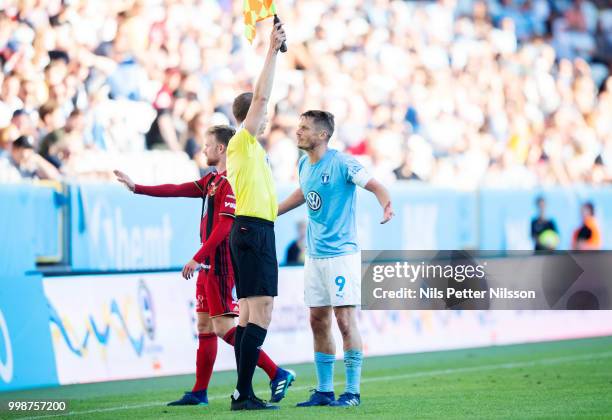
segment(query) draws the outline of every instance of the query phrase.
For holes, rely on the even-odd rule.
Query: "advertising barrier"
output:
[[[53,354],[53,349],[48,326],[49,314],[46,300],[43,294],[41,283],[43,278],[39,275],[18,276],[8,276],[0,278],[0,391],[25,388],[58,385]]]
[[[536,215],[535,199],[540,195],[547,201],[547,216],[555,221],[560,237],[559,249],[570,249],[573,231],[581,225],[580,208],[585,201],[591,201],[595,208],[595,216],[601,230],[604,249],[612,249],[612,189],[580,187],[566,188],[549,188],[538,190],[510,190],[482,189],[475,191],[456,191],[421,185],[395,185],[389,188],[396,216],[392,222],[385,225],[378,224],[383,214],[379,204],[371,193],[358,188],[357,223],[358,238],[362,249],[395,250],[454,250],[469,249],[492,250],[532,250],[533,244],[530,234],[531,219]],[[306,208],[302,207],[278,218],[276,223],[277,251],[280,263],[284,261],[287,247],[296,236],[296,222],[306,219]],[[283,199],[292,192],[294,188],[280,188],[279,199]]]
[[[51,332],[59,383],[64,384],[193,373],[197,341],[194,302],[195,282],[182,280],[179,273],[146,273],[142,274],[60,277],[44,279],[44,287],[50,309],[49,328]],[[363,338],[365,356],[384,355],[596,336],[612,334],[612,311],[385,311],[358,311],[359,325]],[[308,310],[303,303],[303,269],[290,267],[279,270],[279,292],[264,349],[277,363],[284,364],[313,361],[312,338],[308,318]],[[220,341],[215,370],[235,369],[232,348]],[[338,358],[343,357],[339,330],[334,326],[334,334],[338,344]]]
[[[61,196],[53,188],[26,184],[24,185],[0,185],[0,244],[0,263],[1,271],[0,276],[16,275],[21,276],[26,272],[34,270],[37,257],[57,258],[61,252],[60,217],[60,210],[63,203]]]
[[[118,185],[108,184],[75,184],[70,186],[71,196],[71,252],[73,270],[150,270],[182,267],[197,251],[199,244],[199,220],[202,201],[198,199],[181,198],[159,198],[134,195]]]
[[[201,199],[156,198],[131,194],[120,186],[112,184],[72,184],[69,188],[69,199],[53,189],[30,186],[2,186],[1,193],[3,197],[0,231],[9,240],[19,238],[23,246],[17,247],[4,243],[0,259],[6,272],[17,274],[34,269],[34,260],[52,262],[59,260],[62,244],[62,228],[68,229],[71,269],[75,271],[110,270],[114,271],[180,268],[192,257],[199,245],[198,225],[201,212]],[[360,244],[363,249],[395,249],[418,250],[454,249],[513,250],[532,249],[530,222],[535,215],[534,197],[541,195],[548,201],[547,214],[556,222],[560,235],[560,249],[569,249],[573,232],[580,224],[580,204],[592,200],[602,233],[604,249],[612,249],[612,190],[578,187],[570,189],[552,188],[539,191],[486,189],[466,192],[415,185],[395,185],[390,190],[396,215],[391,224],[379,225],[382,212],[374,196],[358,188],[357,227]],[[297,236],[297,222],[306,220],[306,207],[302,207],[278,218],[275,224],[278,261],[284,264],[287,247]],[[68,204],[70,208],[70,221],[65,227],[61,225],[60,209]],[[290,186],[281,186],[277,195],[281,201],[295,189]]]
[[[195,282],[181,279],[179,273],[139,274],[57,277],[44,279],[44,288],[50,310],[49,326],[52,337],[59,384],[112,380],[186,373],[193,371],[197,341],[194,306]],[[228,361],[233,362],[233,352],[227,355],[220,354],[219,367],[229,369]]]
[[[63,193],[63,186],[60,182],[44,181],[39,181],[42,187],[38,189],[38,193],[32,196],[32,209],[34,213],[35,223],[33,224],[36,231],[35,237],[36,245],[36,261],[43,263],[60,263],[64,258],[65,245],[64,224],[64,214],[69,204],[67,196]]]
[[[535,215],[535,199],[540,196],[546,200],[547,206],[546,212],[548,217],[554,221],[559,231],[560,241],[559,249],[570,249],[573,231],[579,227],[581,222],[580,209],[584,202],[589,201],[594,204],[596,218],[600,226],[603,243],[603,249],[612,249],[612,189],[579,187],[573,188],[552,188],[540,190],[501,190],[483,189],[478,192],[478,207],[479,222],[477,227],[479,240],[477,249],[486,250],[526,250],[533,249],[533,245],[530,235],[530,226],[531,220]]]

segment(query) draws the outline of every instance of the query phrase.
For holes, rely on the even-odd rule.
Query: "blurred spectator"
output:
[[[280,183],[289,182],[294,178],[295,165],[299,157],[299,153],[295,141],[286,133],[289,131],[279,126],[273,126],[266,138],[266,143],[269,161],[272,167],[275,180]]]
[[[612,182],[612,6],[603,0],[549,1],[478,0],[414,2],[395,0],[295,0],[283,12],[283,20],[290,30],[289,51],[281,60],[274,91],[275,112],[270,115],[270,129],[262,140],[268,150],[273,171],[279,182],[295,182],[297,157],[293,132],[300,112],[316,107],[334,112],[339,125],[331,145],[353,154],[381,180],[412,179],[439,185],[468,189],[484,185],[512,187],[578,183],[603,184]],[[231,102],[237,93],[250,89],[261,64],[269,21],[262,22],[252,46],[243,38],[242,2],[166,0],[108,2],[96,0],[81,2],[8,1],[0,6],[0,128],[15,126],[21,136],[34,136],[34,149],[69,176],[86,172],[83,164],[77,165],[74,154],[91,158],[102,175],[119,153],[175,156],[167,159],[147,158],[138,161],[180,162],[187,152],[193,169],[205,170],[194,125],[208,124],[220,115],[231,118]],[[81,127],[66,139],[74,110],[78,110]],[[158,166],[145,172],[160,172]]]
[[[558,53],[560,57],[573,59],[579,56],[589,56],[595,51],[595,39],[594,37],[597,24],[597,17],[598,11],[594,5],[589,1],[581,0],[576,0],[570,3],[569,7],[563,12],[563,16],[555,20],[553,30]]]
[[[41,133],[43,136],[40,142],[39,148],[40,154],[58,168],[61,167],[61,161],[55,157],[50,155],[49,151],[52,146],[62,140],[66,134],[65,127],[65,120],[57,103],[53,102],[47,102],[39,109],[39,116],[41,123]]]
[[[306,247],[305,243],[306,231],[306,221],[301,221],[296,224],[297,232],[297,238],[291,242],[286,251],[285,265],[291,266],[294,265],[303,265],[305,260],[305,253]]]
[[[544,197],[540,196],[536,198],[537,215],[531,220],[531,237],[534,243],[534,248],[536,251],[541,250],[555,250],[559,244],[559,232],[553,219],[548,219],[546,215],[546,202]]]
[[[184,150],[190,158],[194,160],[197,165],[200,174],[203,176],[214,169],[214,167],[209,167],[205,156],[202,152],[202,145],[204,144],[206,132],[208,127],[216,125],[229,125],[229,120],[223,114],[217,113],[208,118],[205,112],[201,111],[195,114],[191,119],[187,125],[186,139],[184,142]]]
[[[21,135],[29,136],[33,136],[36,134],[33,122],[28,112],[24,109],[20,109],[13,112],[13,115],[11,121],[11,125],[15,127]]]
[[[201,151],[205,140],[205,136],[207,128],[206,121],[206,114],[202,112],[199,112],[190,120],[187,126],[187,138],[184,143],[184,150],[191,159],[195,160],[203,177],[206,173],[207,165],[206,160]]]
[[[405,154],[401,165],[393,171],[394,174],[397,180],[414,180],[418,181],[422,179],[418,175],[413,172],[413,154],[409,149]]]
[[[602,240],[598,223],[595,217],[594,205],[590,202],[587,202],[582,205],[581,209],[582,225],[574,231],[572,242],[572,250],[599,250],[602,246]]]
[[[11,145],[14,139],[18,138],[18,131],[13,125],[0,130],[0,182],[17,182],[21,180],[21,176],[19,172],[12,162],[11,157]]]
[[[0,130],[0,158],[4,158],[8,159],[10,155],[10,150],[12,142],[19,137],[19,133],[18,129],[14,126],[8,126]]]
[[[142,85],[146,78],[146,74],[134,57],[116,52],[113,56],[117,64],[114,71],[108,78],[107,82],[110,89],[110,97],[113,99],[126,99],[139,102],[142,98]]]
[[[181,81],[181,75],[178,69],[167,69],[165,73],[164,81],[154,100],[153,105],[157,112],[157,116],[148,132],[146,136],[147,149],[168,149],[176,151],[181,149],[180,148],[174,123],[172,116],[172,112],[175,100],[175,95]]]
[[[22,178],[27,179],[37,178],[42,179],[59,180],[60,176],[59,172],[54,166],[33,150],[33,143],[31,138],[21,136],[14,141],[11,146],[11,162],[20,174]]]

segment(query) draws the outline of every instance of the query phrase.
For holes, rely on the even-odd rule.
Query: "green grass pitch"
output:
[[[238,417],[253,419],[286,418],[295,419],[349,418],[402,419],[408,418],[429,419],[456,418],[474,419],[511,418],[588,418],[595,419],[612,418],[612,336],[592,339],[576,340],[368,358],[364,361],[361,406],[349,408],[295,408],[295,403],[307,398],[315,379],[312,363],[293,366],[299,376],[277,412],[229,412],[229,397],[235,383],[235,372],[214,373],[209,391],[210,403],[209,407],[166,407],[165,403],[181,396],[183,391],[191,388],[193,375],[58,387],[0,394],[0,400],[23,399],[68,399],[70,412],[54,418],[87,419],[151,419],[209,417],[216,419],[234,419]],[[256,389],[260,397],[269,398],[267,378],[259,371],[256,375]],[[49,414],[39,413],[14,414],[0,411],[0,418],[51,418]],[[335,366],[336,392],[343,390],[344,368],[340,360]]]

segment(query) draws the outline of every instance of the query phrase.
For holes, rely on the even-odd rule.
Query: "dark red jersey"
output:
[[[160,197],[191,197],[203,199],[202,213],[200,227],[200,237],[202,245],[200,249],[193,258],[195,261],[206,264],[211,264],[215,274],[221,276],[233,275],[229,247],[229,233],[232,223],[236,206],[235,197],[228,181],[224,173],[209,173],[198,181],[182,184],[166,184],[154,186],[135,185],[135,193]]]

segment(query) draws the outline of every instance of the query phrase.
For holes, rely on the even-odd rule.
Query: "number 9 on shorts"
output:
[[[331,306],[357,306],[361,304],[361,264],[360,253],[328,258],[320,258],[306,257],[304,269],[304,293],[306,305],[310,307]]]

